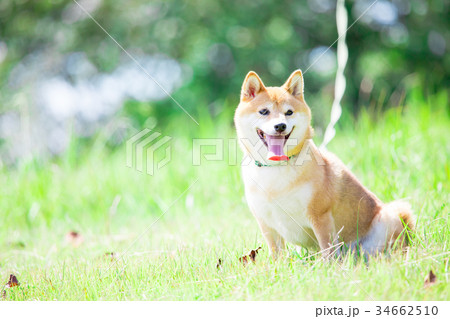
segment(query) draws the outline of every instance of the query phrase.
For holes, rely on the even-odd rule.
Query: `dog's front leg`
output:
[[[331,212],[327,212],[327,213],[319,215],[315,215],[312,219],[313,219],[313,231],[316,237],[321,250],[322,255],[327,258],[331,256],[333,252],[333,246],[336,235],[334,220],[332,216]]]
[[[269,254],[275,259],[279,256],[285,247],[285,242],[283,238],[273,228],[271,228],[265,224],[262,220],[258,219],[257,219],[261,230],[269,248]]]

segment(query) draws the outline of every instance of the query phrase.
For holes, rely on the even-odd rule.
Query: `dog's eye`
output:
[[[289,116],[293,114],[293,111],[292,110],[288,110],[285,114],[287,116]]]
[[[258,112],[262,115],[268,115],[270,113],[268,109],[263,109]]]

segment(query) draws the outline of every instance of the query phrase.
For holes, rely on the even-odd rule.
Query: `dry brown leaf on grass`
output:
[[[83,236],[79,233],[75,231],[69,231],[65,236],[66,242],[70,244],[74,247],[77,247],[81,245],[84,241],[84,240]]]
[[[9,280],[5,286],[5,288],[10,288],[15,287],[20,285],[20,284],[16,276],[12,274],[11,273]]]
[[[247,255],[240,257],[239,260],[243,265],[246,265],[248,262]]]
[[[260,247],[256,248],[258,249],[252,250],[248,253],[249,254],[243,256],[239,258],[239,260],[244,266],[248,264],[249,260],[255,263],[257,254],[260,249],[263,249]]]
[[[4,287],[4,289],[2,293],[2,298],[5,299],[6,299],[6,289],[9,289],[15,287],[20,286],[20,284],[16,276],[12,274],[11,273],[9,280]]]
[[[437,278],[435,274],[434,274],[432,270],[430,270],[430,271],[425,278],[424,283],[424,288],[427,288],[437,283]]]
[[[257,252],[263,248],[259,247],[255,250],[251,250],[249,254],[250,258],[253,261],[251,262],[255,262],[256,256],[259,253]]]
[[[110,259],[112,261],[116,259],[117,259],[117,254],[114,252],[106,252],[104,255],[104,256],[106,259]]]

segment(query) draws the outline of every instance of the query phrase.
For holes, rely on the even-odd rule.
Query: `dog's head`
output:
[[[240,101],[235,113],[235,123],[240,144],[244,152],[254,158],[264,158],[270,161],[288,161],[287,148],[292,148],[301,143],[310,135],[311,112],[304,99],[303,92],[303,79],[301,70],[293,72],[282,87],[265,87],[262,81],[256,73],[252,71],[247,74],[242,86]]]

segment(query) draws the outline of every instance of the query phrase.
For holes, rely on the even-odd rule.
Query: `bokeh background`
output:
[[[307,101],[313,109],[316,131],[319,137],[328,122],[333,95],[336,66],[336,46],[324,52],[337,38],[334,0],[276,1],[265,0],[209,1],[78,0],[80,4],[195,118],[206,118],[231,125],[232,112],[237,104],[242,80],[249,70],[255,70],[267,85],[281,85],[295,68],[306,69],[322,54],[320,61],[312,66],[305,75],[305,88]],[[112,150],[133,132],[145,127],[163,127],[176,118],[183,118],[189,126],[189,119],[175,104],[73,0],[5,0],[0,2],[0,165],[10,166],[25,158],[50,158],[66,152],[72,139],[78,139],[88,146],[98,134],[103,134],[105,142]],[[347,87],[343,103],[345,116],[356,116],[363,107],[377,112],[402,105],[414,94],[424,98],[448,88],[450,64],[449,49],[449,2],[442,0],[378,0],[372,7],[346,34],[350,58],[346,67]],[[372,0],[346,1],[350,25],[372,4]]]
[[[327,147],[338,155],[354,174],[385,203],[397,199],[409,200],[417,217],[417,231],[407,255],[399,251],[378,257],[368,266],[363,259],[348,258],[340,263],[321,263],[315,251],[297,251],[288,243],[285,258],[273,264],[257,224],[247,207],[239,166],[242,153],[237,148],[233,119],[244,77],[251,69],[257,72],[268,86],[280,86],[296,68],[304,70],[305,98],[312,110],[316,144],[320,144],[330,117],[336,71],[336,0],[233,0],[223,1],[201,0],[180,1],[134,0],[76,0],[87,12],[83,12],[74,0],[0,0],[0,288],[14,274],[22,285],[0,292],[6,300],[337,300],[449,300],[450,186],[449,29],[449,0],[345,0],[350,29],[346,35],[349,57],[345,72],[347,87],[342,101],[343,113],[336,127],[337,134]],[[127,141],[146,128],[172,139],[154,155],[158,163],[170,153],[170,161],[151,175],[127,165]],[[223,144],[223,156],[214,162],[201,157],[201,165],[193,165],[193,139],[213,139]],[[258,247],[262,247],[255,264],[244,268],[238,258]],[[437,283],[424,288],[424,278],[432,269]],[[202,147],[202,155],[218,153],[216,146]],[[152,76],[178,103],[174,102],[146,73]],[[197,125],[176,103],[195,118]]]

